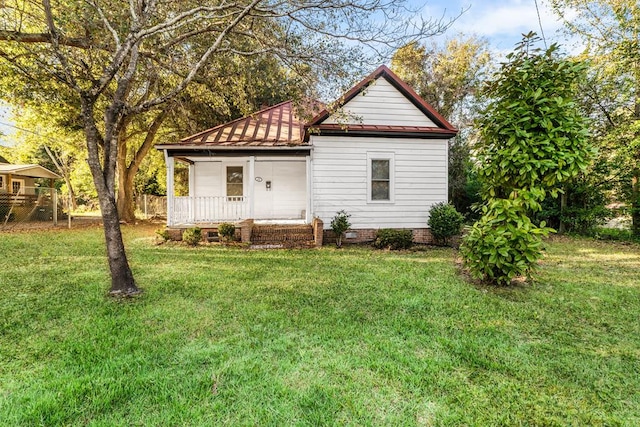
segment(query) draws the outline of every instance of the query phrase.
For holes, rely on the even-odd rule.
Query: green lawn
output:
[[[118,301],[107,298],[108,278],[100,229],[0,235],[0,425],[122,425],[427,425],[640,425],[640,246],[558,238],[548,244],[548,252],[534,285],[497,289],[473,286],[463,281],[455,268],[456,252],[447,248],[397,254],[365,248],[251,251],[236,248],[153,246],[153,228],[126,228],[131,264],[145,295],[135,300]]]

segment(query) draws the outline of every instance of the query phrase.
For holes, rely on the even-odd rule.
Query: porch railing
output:
[[[248,197],[238,196],[225,197],[201,196],[175,196],[167,201],[172,205],[170,211],[169,225],[207,223],[212,223],[245,219],[249,217],[249,202]]]

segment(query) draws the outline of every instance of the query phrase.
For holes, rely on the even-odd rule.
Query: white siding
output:
[[[203,197],[204,196],[226,196],[226,166],[243,166],[243,173],[244,195],[248,196],[248,179],[249,175],[248,166],[248,162],[246,158],[227,158],[216,161],[197,161],[194,165],[194,176],[195,182],[193,187],[195,190],[193,196]]]
[[[226,197],[226,166],[243,166],[244,197],[249,197],[251,184],[253,187],[253,200],[248,201],[254,205],[254,219],[304,219],[307,206],[307,185],[306,158],[282,157],[276,158],[256,157],[254,165],[255,169],[253,182],[250,181],[250,163],[247,158],[217,158],[217,160],[196,161],[194,165],[194,191],[192,196],[203,197]],[[267,190],[266,185],[267,181],[271,182],[271,189]]]
[[[306,173],[306,159],[300,159],[285,161],[262,160],[258,158],[255,163],[255,173],[256,179],[262,179],[254,184],[255,203],[254,207],[256,219],[301,219],[305,218],[307,186]],[[271,189],[266,189],[267,181],[271,182]]]
[[[425,228],[430,207],[434,204],[448,199],[447,182],[447,140],[441,139],[376,138],[340,136],[322,136],[314,135],[310,138],[313,145],[313,215],[320,217],[328,228],[331,220],[338,210],[345,209],[351,216],[352,228]],[[367,162],[367,153],[394,153],[394,203],[376,203],[368,202]]]
[[[391,125],[410,126],[426,126],[437,127],[432,121],[384,78],[380,77],[366,89],[364,93],[356,96],[343,106],[343,115],[331,115],[322,123],[331,124],[337,124]]]
[[[196,162],[194,165],[194,174],[195,182],[193,187],[195,190],[193,196],[203,197],[204,196],[225,196],[224,192],[222,170],[222,161],[210,162]]]

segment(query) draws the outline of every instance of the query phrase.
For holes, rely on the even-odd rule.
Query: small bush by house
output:
[[[187,229],[183,232],[182,238],[185,243],[192,246],[197,246],[201,242],[202,238],[202,230],[198,227],[195,227]]]
[[[348,230],[351,225],[349,221],[350,214],[346,213],[346,211],[342,210],[336,213],[331,222],[331,227],[336,236],[336,246],[341,248],[342,244],[342,240],[344,233]]]
[[[452,204],[443,202],[441,202],[432,206],[429,214],[428,225],[430,227],[431,233],[437,244],[446,245],[449,243],[449,239],[459,234],[464,221],[463,215],[458,212]]]
[[[235,231],[236,229],[234,224],[230,223],[222,223],[218,225],[218,234],[221,238],[221,240],[226,242],[231,241],[233,241],[235,236]]]
[[[158,237],[159,241],[164,243],[165,242],[169,241],[171,239],[171,235],[166,227],[156,229],[155,233]]]
[[[385,249],[397,250],[410,248],[413,244],[413,235],[411,230],[387,229],[381,229],[376,232],[376,237],[373,243],[374,248]]]

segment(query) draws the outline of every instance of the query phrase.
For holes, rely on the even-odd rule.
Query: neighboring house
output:
[[[18,165],[0,162],[0,225],[11,219],[47,219],[51,216],[54,190],[53,186],[54,180],[62,178],[55,173],[37,164]],[[49,187],[36,187],[37,178],[49,179]],[[41,218],[44,212],[47,218]]]
[[[353,241],[371,240],[378,228],[394,228],[413,229],[415,241],[428,241],[427,221],[430,206],[448,199],[448,140],[458,133],[444,118],[385,66],[381,66],[343,96],[331,110],[325,109],[305,124],[297,118],[291,100],[183,139],[176,143],[156,145],[164,152],[167,166],[168,226],[178,228],[199,225],[204,228],[224,221],[261,220],[284,223],[312,223],[316,217],[322,221],[326,230],[337,211],[344,210],[351,215],[352,231],[348,236]],[[189,195],[174,196],[175,160],[189,164]]]

